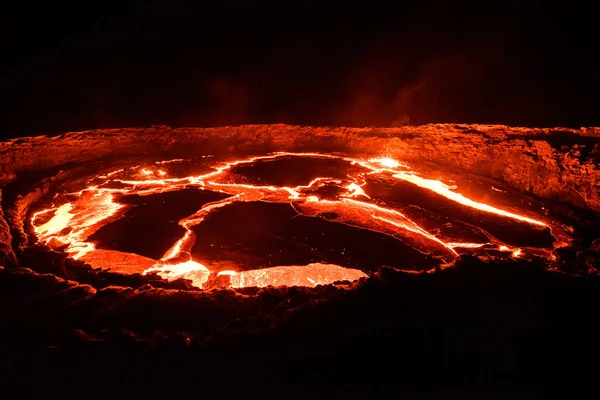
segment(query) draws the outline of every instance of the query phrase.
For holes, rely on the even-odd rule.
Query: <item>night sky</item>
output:
[[[542,2],[487,2],[483,5],[436,1],[399,2],[391,9],[372,1],[358,6],[337,1],[318,8],[308,1],[294,7],[284,2],[229,2],[216,8],[201,2],[154,1],[140,2],[124,1],[117,5],[106,2],[59,5],[11,1],[2,4],[0,31],[3,60],[0,65],[0,135],[4,138],[100,128],[143,126],[162,124],[174,126],[208,126],[253,123],[281,123],[319,125],[390,126],[408,118],[413,125],[433,122],[496,123],[523,126],[600,126],[600,115],[594,107],[594,99],[600,88],[600,74],[592,11],[567,2],[560,6]]]

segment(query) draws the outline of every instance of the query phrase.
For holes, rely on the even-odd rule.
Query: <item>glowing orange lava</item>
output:
[[[159,260],[154,260],[153,266],[144,270],[144,274],[155,273],[168,280],[180,278],[190,279],[195,286],[203,287],[212,274],[228,278],[230,287],[237,288],[252,286],[285,285],[313,286],[344,280],[355,280],[368,275],[361,271],[325,263],[313,263],[301,266],[293,265],[261,268],[250,271],[218,270],[205,261],[191,259],[191,248],[198,239],[191,228],[201,223],[211,212],[236,202],[259,201],[277,203],[289,203],[300,215],[316,217],[325,213],[336,216],[332,221],[392,236],[419,251],[448,263],[464,252],[484,248],[511,253],[513,257],[522,257],[528,254],[528,250],[509,246],[487,234],[489,241],[478,243],[453,241],[438,233],[428,231],[399,210],[386,206],[374,199],[365,189],[366,175],[377,175],[406,182],[428,190],[457,204],[501,217],[536,226],[557,229],[555,224],[546,218],[520,214],[470,199],[441,181],[423,177],[406,164],[388,157],[362,159],[315,153],[277,153],[219,163],[212,171],[202,175],[170,178],[169,164],[183,162],[182,159],[160,161],[150,165],[118,170],[95,177],[99,183],[72,194],[76,199],[33,214],[31,221],[38,239],[54,247],[63,247],[73,258],[83,260],[97,267],[109,267],[96,252],[94,244],[88,241],[89,237],[100,228],[121,217],[129,206],[117,202],[114,196],[135,194],[141,196],[182,190],[190,185],[230,195],[225,199],[206,204],[194,213],[177,222],[186,231]],[[239,181],[239,177],[231,173],[234,167],[275,160],[284,157],[298,157],[336,159],[364,168],[364,172],[358,172],[345,178],[317,177],[305,185],[294,186],[255,185]],[[334,198],[324,198],[314,193],[326,185],[335,185],[343,192]],[[555,247],[563,246],[565,242],[557,241]],[[562,231],[560,237],[567,237]]]

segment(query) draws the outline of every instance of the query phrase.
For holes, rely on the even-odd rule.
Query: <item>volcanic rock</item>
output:
[[[163,126],[102,130],[68,133],[53,137],[44,136],[15,139],[0,144],[0,163],[3,167],[1,180],[10,181],[25,171],[40,170],[70,163],[80,163],[104,158],[173,153],[184,154],[214,154],[283,151],[306,151],[339,152],[354,155],[379,156],[383,153],[396,159],[422,162],[428,161],[500,180],[521,191],[545,198],[566,202],[573,205],[600,211],[600,170],[598,164],[600,153],[600,130],[596,128],[582,128],[578,130],[565,128],[523,128],[498,125],[482,125],[430,124],[419,126],[406,126],[390,128],[327,128],[281,125],[251,125],[211,128],[172,128]]]

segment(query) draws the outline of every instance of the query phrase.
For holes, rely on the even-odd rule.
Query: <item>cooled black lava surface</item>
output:
[[[98,249],[107,249],[133,253],[159,260],[167,250],[179,239],[184,235],[185,231],[178,223],[178,221],[195,213],[205,204],[228,197],[228,195],[211,191],[195,189],[185,189],[180,191],[155,194],[144,196],[135,195],[123,196],[119,201],[130,206],[123,217],[101,228],[88,239],[95,244]]]
[[[243,270],[286,265],[302,265],[316,262],[329,263],[370,271],[386,265],[408,270],[428,270],[440,262],[413,249],[394,237],[367,230],[327,221],[335,217],[324,215],[318,218],[300,216],[289,204],[251,202],[247,203],[235,203],[214,211],[201,223],[193,228],[197,240],[192,252],[194,259],[209,263],[218,270],[226,269]],[[428,231],[451,242],[489,243],[490,239],[486,232],[510,246],[525,247],[551,248],[555,240],[549,229],[484,212],[459,204],[431,191],[401,180],[366,176],[366,184],[363,188],[375,203],[397,209]],[[186,232],[177,222],[193,214],[205,204],[228,197],[228,195],[204,190],[188,188],[180,191],[145,196],[133,195],[124,196],[118,201],[129,206],[123,217],[103,227],[90,237],[98,249],[118,250],[158,259]],[[303,191],[304,195],[315,194],[322,198],[337,199],[346,189],[332,180],[354,177],[369,170],[341,159],[307,156],[285,156],[274,159],[261,160],[233,167],[230,171],[236,176],[243,176],[246,183],[258,185],[291,186],[305,185],[316,177],[328,177],[333,181]],[[506,206],[516,207],[523,202],[522,198],[502,192],[493,192],[491,187],[465,180],[460,188],[480,194],[478,200],[497,204],[498,198]],[[160,166],[166,169],[176,166],[185,169],[188,161]]]
[[[197,237],[196,243],[192,250],[192,258],[218,264],[224,269],[244,270],[281,265],[303,265],[315,262],[330,263],[371,272],[384,265],[410,270],[427,270],[441,263],[440,261],[419,252],[393,237],[375,232],[325,220],[318,217],[309,217],[298,215],[291,205],[261,202],[247,202],[245,203],[234,203],[213,212],[200,224],[192,228]]]
[[[392,183],[379,179],[368,179],[364,188],[367,193],[383,202],[387,205],[399,209],[408,216],[427,229],[432,230],[440,229],[444,224],[457,224],[465,227],[470,226],[472,230],[478,231],[477,227],[481,228],[508,245],[512,246],[523,247],[529,246],[541,248],[551,248],[555,240],[551,233],[549,228],[538,226],[474,209],[445,198],[431,191],[417,186],[411,183],[395,179]],[[423,209],[429,215],[425,219]],[[479,232],[476,236],[485,237]],[[436,216],[430,219],[431,214]]]
[[[358,172],[368,172],[368,170],[358,165],[353,165],[349,162],[341,159],[314,157],[286,156],[271,160],[260,160],[250,164],[237,166],[232,168],[231,172],[244,176],[251,182],[258,185],[292,186],[305,185],[315,178],[320,177],[326,177],[342,179],[347,178],[349,174],[353,175]]]

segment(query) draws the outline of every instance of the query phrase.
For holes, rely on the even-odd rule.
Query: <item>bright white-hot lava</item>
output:
[[[214,170],[205,174],[182,177],[171,177],[169,171],[169,163],[183,162],[182,159],[162,161],[146,166],[137,166],[131,169],[121,169],[95,177],[100,183],[72,194],[76,199],[33,214],[31,221],[38,239],[54,247],[63,247],[73,258],[98,261],[90,255],[95,251],[95,245],[87,240],[94,232],[122,216],[129,207],[115,199],[117,195],[148,195],[182,190],[190,186],[227,194],[227,198],[206,204],[194,213],[178,222],[186,231],[153,266],[144,270],[143,274],[156,273],[165,279],[190,278],[195,286],[203,287],[211,275],[228,278],[230,287],[240,288],[249,286],[290,285],[313,286],[344,280],[354,280],[367,276],[364,272],[327,263],[317,262],[302,266],[295,265],[260,268],[251,271],[217,270],[206,261],[190,259],[191,250],[198,239],[191,229],[201,223],[212,212],[236,202],[259,201],[275,203],[289,203],[301,215],[318,217],[324,213],[335,215],[334,222],[369,230],[394,237],[422,253],[430,255],[448,263],[464,252],[485,248],[503,252],[510,251],[513,257],[524,257],[528,249],[514,248],[489,235],[487,241],[477,242],[449,240],[439,233],[429,231],[402,212],[375,199],[365,188],[367,176],[380,176],[388,179],[404,181],[430,191],[457,204],[486,213],[539,227],[551,227],[552,222],[545,218],[524,215],[470,199],[441,181],[420,176],[406,164],[389,157],[362,159],[315,153],[276,153],[268,155],[223,162],[214,166]],[[307,185],[291,186],[261,185],[244,182],[231,172],[234,167],[277,160],[286,157],[336,159],[362,168],[360,172],[356,172],[343,179],[325,176],[314,178]],[[318,191],[331,185],[340,191],[336,196],[322,196]],[[107,267],[111,265],[93,265]]]

